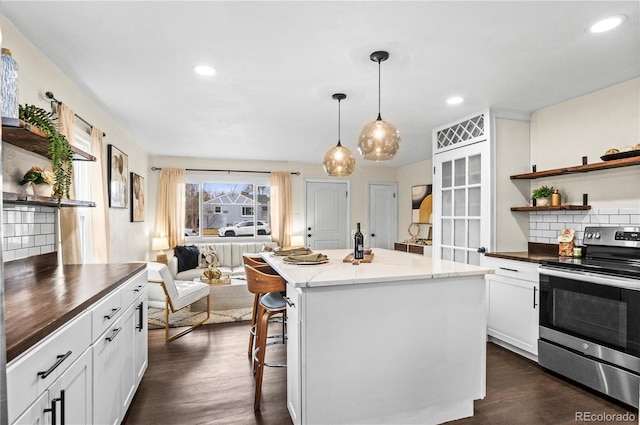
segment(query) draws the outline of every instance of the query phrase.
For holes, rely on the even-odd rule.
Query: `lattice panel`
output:
[[[437,149],[440,149],[455,145],[485,135],[485,131],[484,114],[478,116],[454,125],[450,127],[437,132]]]

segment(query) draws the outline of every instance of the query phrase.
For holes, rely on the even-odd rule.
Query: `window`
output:
[[[268,183],[268,178],[262,177],[250,179],[244,177],[240,180],[231,176],[229,181],[223,178],[188,174],[186,188],[185,221],[185,236],[220,237],[247,236],[251,237],[270,235],[269,221],[270,217],[270,187]]]
[[[81,256],[83,263],[89,263],[93,262],[93,252],[92,250],[93,242],[91,226],[91,213],[90,208],[86,207],[76,209],[78,217],[78,222]],[[89,161],[73,161],[74,176],[75,198],[82,200],[91,200]],[[75,132],[75,141],[74,145],[78,148],[86,152],[91,153],[91,142],[87,127],[83,122],[77,122]]]

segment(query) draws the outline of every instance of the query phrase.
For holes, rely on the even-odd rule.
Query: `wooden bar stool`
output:
[[[254,293],[254,299],[252,312],[251,321],[249,341],[248,348],[248,356],[251,357],[253,356],[253,351],[254,339],[256,331],[256,319],[257,315],[258,307],[262,293]],[[270,268],[266,262],[260,257],[248,255],[246,253],[242,255],[244,264],[254,267],[268,266]],[[277,273],[271,269],[272,274]]]
[[[256,326],[255,349],[253,349],[252,357],[253,366],[256,382],[254,401],[254,409],[259,410],[260,406],[263,371],[265,364],[265,353],[267,345],[268,327],[269,321],[273,315],[286,312],[286,302],[282,293],[286,290],[286,284],[285,280],[269,267],[265,266],[254,267],[245,264],[245,272],[247,279],[247,284],[249,291],[255,294],[265,294],[260,297],[257,311]]]

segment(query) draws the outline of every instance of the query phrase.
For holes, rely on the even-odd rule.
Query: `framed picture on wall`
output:
[[[432,184],[420,185],[412,186],[411,201],[412,199],[412,223],[431,223],[433,207],[432,202]]]
[[[131,186],[130,190],[131,196],[131,222],[140,222],[144,221],[145,207],[144,184],[144,178],[136,173],[131,172],[130,175]]]
[[[109,207],[114,208],[128,208],[129,186],[128,156],[112,144],[108,145],[108,177]]]

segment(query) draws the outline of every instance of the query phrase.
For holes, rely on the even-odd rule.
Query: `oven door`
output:
[[[615,364],[640,374],[640,280],[622,278],[583,272],[540,267],[540,337],[593,357]],[[628,356],[621,356],[622,352]],[[596,344],[588,344],[584,341]]]

